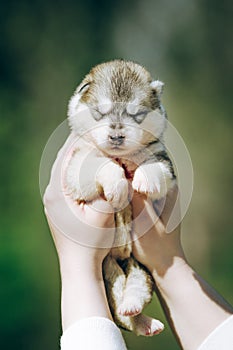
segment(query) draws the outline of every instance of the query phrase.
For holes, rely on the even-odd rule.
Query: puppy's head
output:
[[[163,88],[163,83],[157,80],[153,81],[146,69],[138,64],[129,61],[117,60],[101,64],[93,68],[78,87],[70,100],[68,112],[69,122],[72,129],[77,135],[82,135],[95,144],[95,146],[112,156],[123,155],[144,147],[149,143],[160,138],[163,134],[166,123],[166,114],[161,104],[160,100]]]

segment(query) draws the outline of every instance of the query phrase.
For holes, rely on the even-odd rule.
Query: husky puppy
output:
[[[114,246],[104,261],[103,270],[107,294],[112,314],[116,323],[123,328],[133,331],[138,335],[151,335],[159,333],[163,328],[163,324],[159,321],[146,316],[141,313],[145,305],[151,301],[153,290],[153,284],[152,279],[146,268],[136,261],[132,254],[131,234],[132,230],[132,211],[129,203],[128,182],[132,181],[132,188],[136,191],[147,194],[153,200],[157,200],[165,196],[168,190],[174,185],[175,177],[172,164],[166,152],[163,140],[163,135],[166,125],[166,113],[161,103],[161,96],[164,84],[158,80],[153,81],[147,70],[140,65],[130,61],[116,60],[95,66],[77,88],[69,103],[68,114],[69,124],[74,134],[79,138],[78,145],[68,165],[65,178],[67,191],[75,200],[89,202],[102,195],[116,209],[115,213],[116,235]]]

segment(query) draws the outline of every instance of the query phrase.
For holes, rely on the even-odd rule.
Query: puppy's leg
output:
[[[126,276],[124,272],[118,264],[114,258],[109,255],[104,260],[103,268],[106,291],[107,295],[111,312],[114,319],[117,324],[123,328],[129,330],[133,331],[133,323],[130,317],[124,316],[117,313],[117,310],[122,302],[123,298],[126,280]]]
[[[118,309],[118,313],[125,316],[133,316],[137,315],[141,313],[144,306],[150,302],[152,298],[153,288],[153,284],[152,279],[148,273],[138,264],[136,260],[132,258],[127,259],[126,275],[127,275],[126,283],[125,288],[123,300]]]
[[[140,314],[132,318],[133,328],[133,330],[137,335],[150,336],[156,335],[163,331],[164,327],[163,323],[158,320],[142,314]]]
[[[65,172],[65,184],[67,193],[75,200],[91,201],[99,196],[98,188],[96,185],[95,179],[96,173],[100,165],[100,162],[98,158],[88,152],[80,151],[77,149],[74,153],[71,159]]]
[[[170,164],[165,162],[156,162],[154,163],[146,163],[139,166],[135,171],[134,178],[132,183],[132,187],[137,191],[149,195],[152,200],[160,199],[165,196],[170,188],[172,188],[175,182],[175,178],[170,169]]]
[[[106,287],[107,294],[111,309],[115,312],[116,309],[119,304],[121,304],[123,297],[124,288],[125,288],[126,277],[124,272],[118,264],[114,258],[109,255],[105,258],[103,265],[104,276]]]
[[[78,200],[91,201],[99,196],[103,191],[107,200],[113,204],[113,206],[117,208],[122,206],[127,202],[128,194],[128,183],[124,175],[124,170],[119,165],[104,157],[97,157],[93,150],[86,152],[82,150],[81,151],[77,149],[74,153],[69,163],[65,173],[65,183],[67,192],[73,199]]]
[[[161,322],[157,320],[141,314],[134,317],[126,316],[122,315],[117,312],[124,298],[124,292],[126,284],[126,276],[122,268],[118,264],[115,259],[108,255],[105,259],[103,267],[106,290],[111,312],[114,319],[118,326],[130,331],[134,331],[138,335],[151,336],[159,333],[163,330],[164,326]]]
[[[125,177],[124,170],[119,165],[108,159],[107,159],[98,170],[96,177],[96,182],[103,190],[105,196],[108,201],[112,203],[113,207],[119,209],[124,207],[128,201],[128,182]]]
[[[116,212],[115,214],[116,232],[113,247],[111,250],[111,255],[117,259],[124,260],[129,258],[132,251],[132,240],[131,236],[132,222],[132,210],[131,205],[128,205],[127,207],[122,210]]]

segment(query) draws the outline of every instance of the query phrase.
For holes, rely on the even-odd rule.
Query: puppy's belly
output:
[[[136,164],[132,161],[127,158],[126,159],[122,158],[115,158],[115,161],[123,168],[125,173],[125,177],[129,180],[131,180],[133,179],[134,173],[138,165]]]
[[[132,250],[131,244],[130,243],[124,246],[115,247],[111,249],[110,254],[114,259],[119,260],[117,259],[123,260],[129,258]]]
[[[114,244],[110,254],[116,259],[125,260],[123,259],[129,258],[132,251],[131,233],[132,225],[132,211],[131,204],[130,204],[125,208],[115,213],[115,220],[116,230]]]

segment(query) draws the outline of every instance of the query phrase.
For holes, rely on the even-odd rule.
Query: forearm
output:
[[[175,257],[170,265],[164,273],[158,272],[158,268],[153,269],[152,274],[155,280],[161,300],[168,318],[182,348],[186,350],[196,350],[198,347],[211,332],[232,313],[232,309],[207,283],[199,277],[182,257]]]
[[[101,264],[89,264],[85,266],[85,261],[73,267],[71,271],[69,269],[61,268],[62,294],[61,304],[62,312],[62,320],[63,332],[70,326],[77,321],[84,318],[96,316],[103,317],[111,319],[111,314],[108,305],[106,297],[104,284],[102,276],[102,269]]]
[[[133,201],[133,214],[135,218],[135,225],[134,230],[136,238],[134,242],[133,251],[135,257],[143,264],[147,267],[153,276],[157,287],[157,293],[160,298],[168,319],[183,350],[197,350],[198,347],[212,331],[232,314],[233,310],[203,279],[194,272],[187,262],[183,251],[180,236],[180,226],[174,225],[174,229],[171,233],[167,233],[167,226],[171,220],[171,214],[175,224],[179,223],[180,215],[179,206],[176,206],[177,197],[179,193],[176,187],[168,193],[165,203],[161,202],[162,208],[162,212],[159,204],[153,208],[150,202],[141,196],[134,196]],[[142,220],[136,220],[141,215]],[[141,232],[148,232],[142,236]],[[159,219],[157,213],[161,213]],[[151,228],[147,229],[151,224]]]

